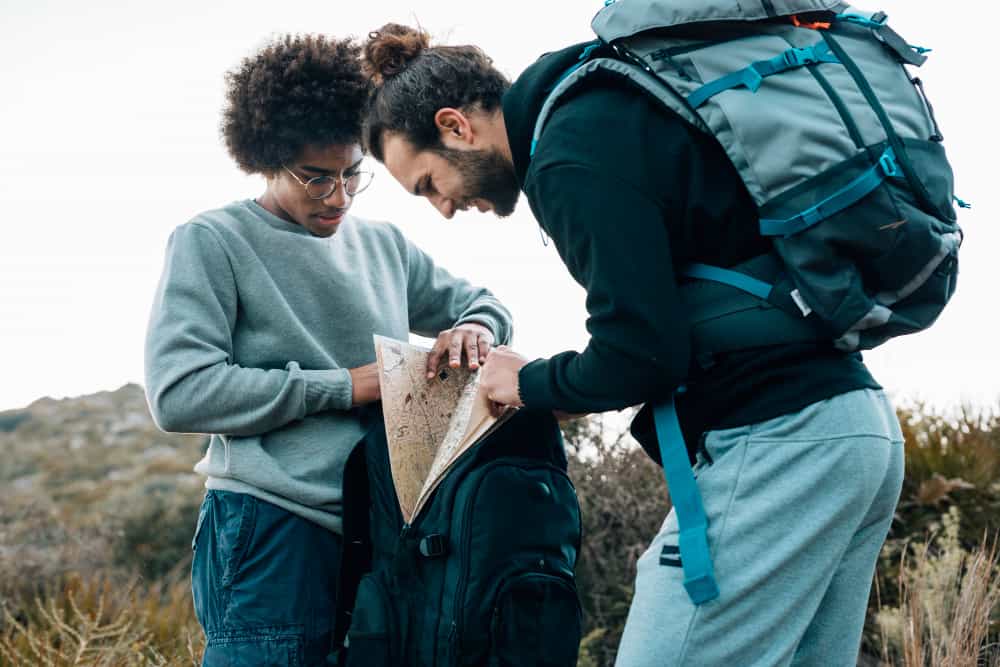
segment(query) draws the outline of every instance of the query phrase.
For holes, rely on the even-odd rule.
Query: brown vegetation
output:
[[[189,470],[204,450],[204,437],[163,435],[151,422],[140,387],[131,385],[114,392],[62,401],[43,400],[22,411],[0,413],[0,640],[0,665],[189,665],[198,663],[204,641],[192,611],[189,578],[191,534],[202,494],[201,480]],[[881,557],[863,645],[862,663],[912,667],[997,667],[1000,663],[1000,579],[996,533],[1000,526],[1000,416],[968,409],[955,416],[936,413],[918,405],[899,411],[907,438],[907,477],[896,518]],[[586,623],[579,665],[587,667],[611,666],[627,613],[636,561],[670,508],[662,473],[624,433],[625,418],[576,420],[565,427],[572,475],[578,490],[584,518],[584,538],[577,571]]]

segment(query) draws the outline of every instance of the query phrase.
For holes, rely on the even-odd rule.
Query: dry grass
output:
[[[193,614],[189,589],[186,579],[174,577],[176,581],[144,587],[135,579],[123,586],[117,585],[109,578],[71,576],[59,587],[37,596],[29,604],[3,605],[3,623],[0,629],[0,665],[45,665],[49,667],[110,667],[199,665],[202,649],[202,635]]]
[[[198,664],[204,639],[193,613],[189,585],[190,541],[202,492],[200,480],[189,471],[205,447],[201,437],[162,435],[151,423],[140,388],[131,385],[116,392],[60,401],[43,400],[24,411],[0,414],[0,614],[0,667],[25,665],[176,666]],[[877,582],[882,602],[871,606],[865,640],[866,661],[899,667],[1000,667],[998,603],[997,543],[982,540],[1000,530],[1000,410],[937,414],[918,405],[899,412],[907,438],[907,479],[890,536],[883,550]],[[631,598],[636,562],[670,507],[661,471],[624,433],[625,416],[608,419],[583,419],[566,427],[571,471],[583,511],[584,537],[576,575],[586,620],[579,667],[611,667]]]
[[[997,541],[984,539],[982,544],[968,553],[959,543],[959,515],[956,508],[942,518],[943,528],[939,535],[923,544],[912,544],[902,551],[898,581],[900,596],[899,607],[881,607],[876,617],[882,636],[882,662],[892,667],[1000,667],[1000,649],[990,642],[991,620],[1000,601],[1000,576]]]

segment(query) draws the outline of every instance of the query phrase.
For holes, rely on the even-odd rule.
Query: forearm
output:
[[[592,341],[582,353],[568,351],[550,358],[533,361],[521,369],[518,377],[520,398],[530,408],[557,410],[570,413],[586,413],[620,409],[668,394],[683,381],[685,369],[680,363],[673,364],[671,360],[684,358],[684,355],[669,356],[665,359],[642,359],[615,351],[602,350]]]
[[[170,238],[164,269],[152,308],[145,344],[145,381],[150,409],[159,426],[168,431],[253,435],[267,432],[320,410],[351,408],[352,382],[346,369],[302,370],[297,362],[288,360],[282,368],[262,368],[234,363],[234,334],[239,308],[238,291],[228,255],[212,230],[193,224],[180,226]]]
[[[157,424],[164,430],[174,432],[216,433],[239,436],[258,435],[278,428],[313,413],[331,409],[347,410],[352,406],[352,380],[348,369],[303,370],[293,361],[283,369],[263,369],[245,368],[220,362],[187,372],[172,373],[164,369],[148,373],[147,390],[151,411]]]
[[[454,277],[441,267],[435,266],[431,258],[404,239],[408,271],[407,294],[410,330],[420,335],[434,337],[440,332],[468,322],[477,323],[487,327],[492,332],[495,344],[507,344],[512,335],[511,315],[505,306],[487,289],[475,286],[463,279]]]

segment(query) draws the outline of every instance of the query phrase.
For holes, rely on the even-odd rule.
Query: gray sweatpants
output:
[[[695,471],[709,521],[708,538],[721,597],[696,608],[687,596],[677,547],[678,527],[673,510],[638,563],[635,592],[615,666],[620,667],[760,667],[778,665],[855,666],[877,556],[886,536],[901,489],[904,461],[901,430],[891,405],[882,391],[858,390],[810,405],[801,411],[753,425],[709,432],[705,443],[710,460],[700,456]]]

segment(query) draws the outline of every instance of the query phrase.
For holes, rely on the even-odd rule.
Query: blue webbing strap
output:
[[[901,172],[892,149],[887,148],[876,164],[839,191],[808,209],[787,219],[763,219],[759,221],[760,233],[765,236],[792,236],[849,207],[876,189],[885,178],[898,176]]]
[[[884,12],[867,13],[858,11],[839,13],[834,18],[834,20],[853,23],[875,29],[883,28],[888,17]]]
[[[682,275],[693,278],[718,282],[740,289],[762,299],[767,300],[770,296],[773,286],[743,273],[737,271],[700,263],[691,263],[681,267],[680,271]]]
[[[826,42],[822,41],[810,47],[789,49],[770,59],[753,62],[745,68],[718,78],[703,85],[691,93],[686,100],[696,109],[713,96],[726,90],[743,86],[752,92],[756,92],[765,77],[809,64],[819,62],[840,63],[839,59],[831,51]]]
[[[693,604],[699,605],[717,598],[719,594],[707,538],[708,521],[694,475],[690,466],[687,450],[676,412],[675,395],[685,391],[682,387],[667,399],[653,406],[653,413],[662,466],[678,522],[679,532],[678,544],[684,576],[684,586]],[[698,263],[691,263],[680,268],[679,272],[684,276],[727,284],[766,300],[773,289],[772,285],[737,271]]]
[[[601,45],[601,39],[588,43],[578,57],[577,61],[565,70],[552,85],[550,89],[553,90],[576,70],[586,63],[593,51]],[[537,146],[537,138],[533,138],[531,144],[529,154],[529,158],[534,156]]]
[[[719,593],[707,540],[707,520],[697,485],[690,465],[687,451],[678,420],[673,396],[654,406],[653,411],[662,464],[679,527],[679,547],[684,575],[684,586],[693,604],[699,605],[717,598]]]

